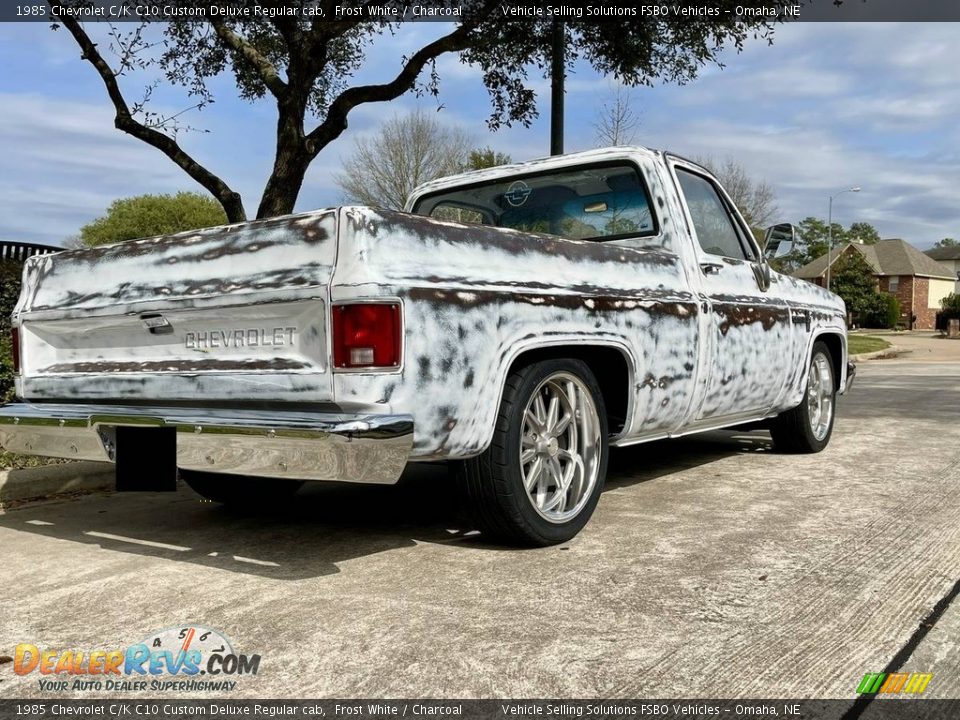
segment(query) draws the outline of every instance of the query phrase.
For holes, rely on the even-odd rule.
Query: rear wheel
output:
[[[824,449],[829,442],[833,430],[836,400],[836,381],[831,355],[825,343],[819,341],[814,344],[811,356],[806,392],[802,401],[798,406],[779,415],[771,422],[770,431],[776,449],[783,452],[800,453],[816,453]]]
[[[608,451],[606,414],[598,385],[588,366],[580,360],[558,359],[536,363],[512,373],[507,380],[491,445],[481,456],[462,462],[459,468],[459,481],[469,514],[486,535],[512,543],[543,546],[564,542],[574,537],[589,520],[599,499],[606,473]]]
[[[225,504],[246,506],[286,500],[293,496],[302,485],[302,481],[254,477],[180,469],[178,474],[188,486],[203,497],[212,501]]]

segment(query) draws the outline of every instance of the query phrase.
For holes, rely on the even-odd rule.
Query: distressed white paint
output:
[[[768,416],[800,402],[812,339],[822,332],[839,336],[845,351],[842,301],[814,285],[777,274],[769,290],[759,290],[750,263],[728,262],[718,276],[706,278],[665,155],[640,148],[618,148],[469,173],[422,186],[413,197],[463,184],[553,168],[614,159],[635,161],[647,182],[660,229],[658,237],[605,243],[575,241],[359,207],[350,207],[29,259],[24,290],[15,315],[24,339],[24,375],[17,387],[26,400],[121,402],[131,399],[275,403],[279,413],[286,402],[334,403],[346,412],[409,413],[415,418],[415,458],[461,458],[481,452],[490,441],[502,388],[512,363],[524,352],[549,346],[614,348],[628,363],[628,416],[618,435],[621,442],[678,434],[697,425]],[[329,304],[382,297],[399,299],[404,308],[404,366],[393,372],[329,372]],[[186,333],[282,328],[296,327],[297,343],[236,347],[188,348]],[[143,313],[160,313],[174,326],[173,335],[150,335],[141,321]]]

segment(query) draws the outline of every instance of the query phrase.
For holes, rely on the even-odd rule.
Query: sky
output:
[[[923,250],[944,237],[960,237],[960,23],[801,23],[779,26],[772,47],[763,40],[748,42],[742,52],[724,51],[723,68],[710,66],[686,86],[662,85],[629,90],[630,103],[641,119],[636,142],[690,156],[730,157],[775,190],[778,221],[797,222],[808,216],[827,217],[829,196],[855,185],[863,190],[834,198],[833,220],[846,226],[859,221],[872,223],[883,237],[902,237]],[[61,244],[118,198],[137,194],[202,190],[163,154],[114,129],[111,108],[99,79],[65,31],[52,31],[46,23],[0,23],[0,239]],[[479,146],[491,146],[520,162],[549,154],[549,83],[534,73],[541,117],[530,128],[514,127],[490,133],[485,124],[491,107],[478,70],[449,55],[438,63],[442,86],[439,101],[407,95],[389,104],[361,106],[351,114],[348,132],[322,152],[310,169],[296,207],[297,211],[333,205],[342,199],[332,177],[358,137],[375,133],[385,117],[424,107],[444,123],[467,130]],[[242,194],[248,213],[254,213],[272,163],[275,110],[268,100],[251,104],[237,98],[229,77],[214,82],[215,104],[183,116],[198,131],[179,136],[186,150]],[[586,150],[596,145],[594,125],[602,105],[611,100],[614,82],[579,62],[567,80],[566,151]],[[364,83],[390,79],[402,57],[449,28],[443,23],[405,24],[395,37],[385,36],[372,47],[358,76]],[[154,97],[155,110],[176,112],[192,104],[181,91],[163,88]],[[137,75],[120,79],[130,102],[138,98],[150,76]]]

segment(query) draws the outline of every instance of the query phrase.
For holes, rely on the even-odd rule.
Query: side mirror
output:
[[[775,258],[790,252],[793,248],[798,236],[797,230],[795,226],[789,223],[780,223],[767,228],[765,234],[763,253],[764,257],[768,259]]]

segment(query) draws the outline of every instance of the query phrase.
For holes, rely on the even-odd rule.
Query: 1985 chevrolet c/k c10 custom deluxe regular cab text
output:
[[[836,395],[850,383],[843,301],[815,285],[771,271],[744,220],[714,178],[705,169],[673,155],[639,148],[615,148],[473,172],[428,183],[415,190],[405,213],[358,207],[340,208],[29,258],[14,319],[17,402],[0,408],[0,444],[14,452],[116,462],[119,489],[171,489],[178,474],[200,494],[216,500],[256,499],[294,491],[304,479],[394,484],[409,461],[457,461],[456,480],[479,527],[492,536],[532,545],[569,540],[587,523],[602,490],[609,448],[745,423],[765,422],[779,450],[816,453],[831,439]]]

